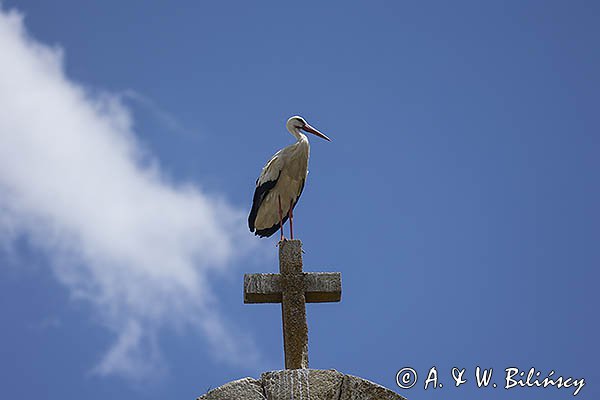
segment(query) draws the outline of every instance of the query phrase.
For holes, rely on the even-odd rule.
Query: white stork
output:
[[[248,220],[250,231],[261,237],[269,237],[279,229],[281,229],[281,240],[284,240],[283,225],[289,217],[290,223],[290,236],[293,240],[293,210],[302,192],[308,172],[308,163],[310,148],[308,140],[301,130],[311,133],[326,140],[331,141],[328,137],[311,126],[301,116],[294,116],[288,119],[286,126],[289,132],[296,138],[297,142],[278,151],[266,164],[256,182],[256,187],[253,199],[253,204]]]

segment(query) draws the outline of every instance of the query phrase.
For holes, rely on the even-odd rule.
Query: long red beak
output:
[[[331,139],[324,134],[319,131],[308,124],[306,124],[302,129],[307,132],[311,133],[328,141],[331,141]]]

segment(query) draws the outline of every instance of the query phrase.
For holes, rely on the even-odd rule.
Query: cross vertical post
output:
[[[305,298],[303,280],[303,270],[301,248],[301,244],[298,240],[298,244],[290,242],[281,242],[279,248],[279,264],[281,280],[282,296],[282,310],[283,336],[285,360],[285,369],[291,369],[308,368],[308,330],[306,318]]]

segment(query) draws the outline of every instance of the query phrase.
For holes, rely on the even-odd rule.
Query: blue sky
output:
[[[268,3],[242,2],[97,2],[4,0],[0,17],[0,308],[0,374],[6,398],[163,399],[190,399],[228,381],[282,367],[281,319],[277,305],[242,305],[242,273],[276,271],[275,239],[259,240],[245,226],[257,174],[270,155],[293,140],[283,126],[288,117],[298,113],[334,140],[330,144],[313,137],[309,179],[295,215],[295,231],[305,244],[305,270],[343,272],[343,302],[308,306],[311,368],[334,369],[373,380],[411,399],[465,398],[470,399],[571,399],[573,389],[476,389],[472,379],[475,366],[494,368],[494,379],[501,387],[504,368],[512,367],[586,379],[579,399],[600,396],[598,368],[598,230],[600,215],[598,108],[600,88],[600,8],[597,2],[337,2]],[[408,391],[395,385],[396,372],[407,365],[418,371],[420,382]],[[444,389],[423,391],[423,379],[431,366],[437,366]],[[467,368],[468,384],[454,389],[449,372],[452,367]]]

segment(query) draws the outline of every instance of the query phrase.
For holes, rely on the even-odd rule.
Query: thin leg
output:
[[[294,239],[293,230],[293,201],[290,201],[289,217],[290,227],[290,236],[292,240]]]
[[[279,195],[278,198],[278,203],[279,207],[278,211],[279,211],[280,230],[281,234],[280,241],[283,241],[284,239],[284,235],[282,217],[282,212],[281,199]]]

